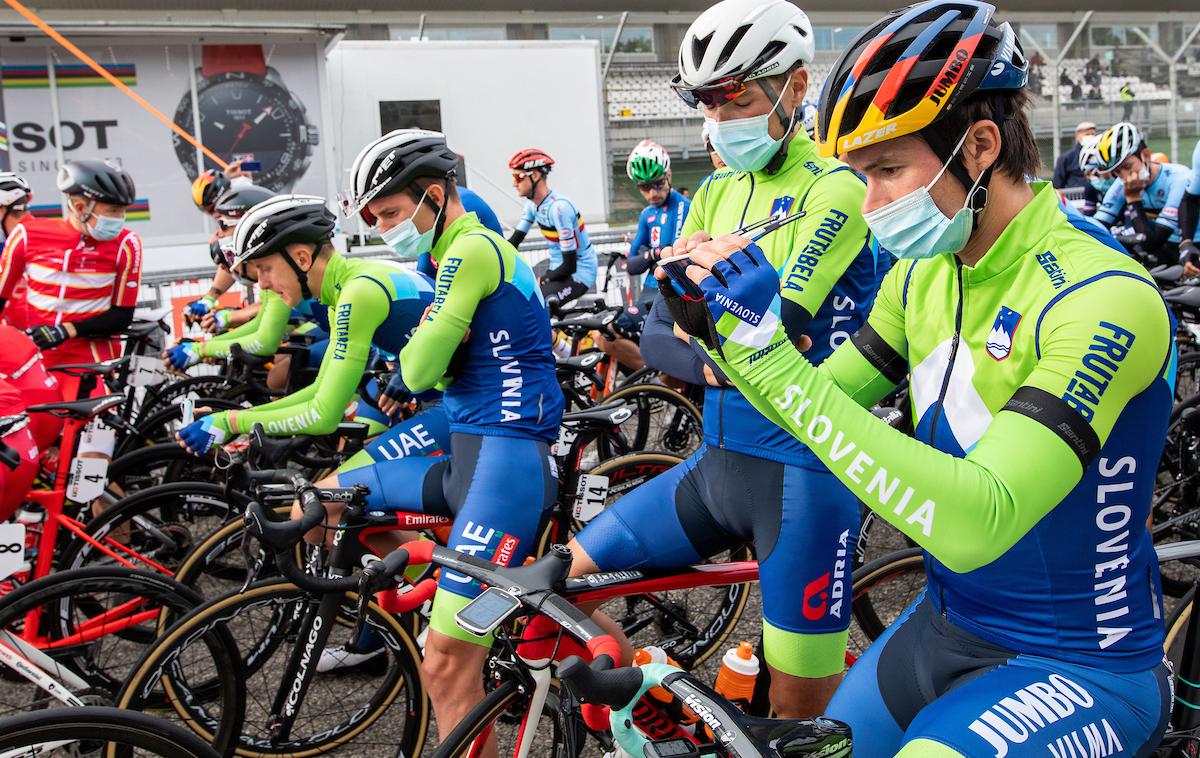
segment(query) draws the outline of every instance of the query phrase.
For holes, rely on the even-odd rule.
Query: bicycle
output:
[[[98,754],[119,755],[152,755],[164,758],[217,758],[219,754],[195,735],[184,729],[144,714],[106,707],[87,706],[75,708],[32,712],[0,721],[0,757],[9,758],[24,756]]]

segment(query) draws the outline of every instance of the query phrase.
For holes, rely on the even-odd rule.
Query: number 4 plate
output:
[[[609,477],[601,475],[585,474],[580,476],[577,488],[573,514],[575,518],[582,522],[587,523],[604,510],[609,486]]]
[[[102,494],[107,483],[107,476],[108,460],[103,458],[78,457],[72,463],[69,482],[66,494],[69,499],[78,503],[88,503],[94,500]]]

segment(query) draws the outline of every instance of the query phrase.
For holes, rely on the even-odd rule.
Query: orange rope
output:
[[[223,169],[228,168],[229,164],[203,145],[192,135],[169,119],[152,105],[105,69],[89,56],[17,0],[3,0],[11,7],[110,83],[136,102],[185,140],[201,151]]]

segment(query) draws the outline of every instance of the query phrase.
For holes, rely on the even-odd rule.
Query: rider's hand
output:
[[[210,312],[204,316],[201,322],[201,328],[205,331],[211,333],[219,333],[228,329],[233,317],[233,310],[227,308]]]
[[[215,446],[219,446],[229,439],[231,435],[228,424],[228,412],[219,412],[197,420],[179,430],[176,436],[182,446],[193,454],[199,456],[205,454]]]
[[[177,371],[184,371],[202,360],[200,343],[194,342],[183,342],[170,348],[162,354],[169,367]]]
[[[28,335],[40,350],[47,350],[58,346],[71,337],[66,325],[43,325],[32,327],[27,330]]]
[[[206,295],[188,304],[186,311],[187,315],[193,318],[199,318],[212,311],[217,308],[217,300],[210,295]]]
[[[378,406],[381,412],[390,417],[405,404],[411,401],[412,395],[404,383],[399,369],[391,377],[379,396]]]

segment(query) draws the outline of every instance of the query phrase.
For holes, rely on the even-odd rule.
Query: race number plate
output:
[[[577,488],[573,514],[576,519],[586,523],[604,510],[609,484],[609,477],[601,475],[585,474],[580,476]]]

